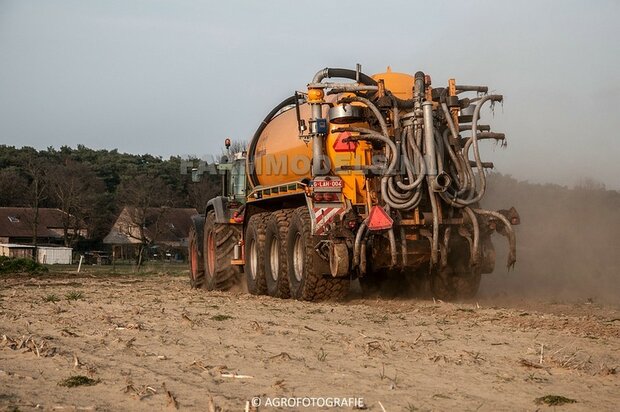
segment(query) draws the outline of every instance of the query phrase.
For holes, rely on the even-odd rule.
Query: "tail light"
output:
[[[328,192],[315,192],[313,196],[314,201],[317,202],[339,202],[339,200],[338,193]]]

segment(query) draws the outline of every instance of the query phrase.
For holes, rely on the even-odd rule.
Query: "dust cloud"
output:
[[[540,298],[548,301],[575,302],[620,303],[620,251],[618,237],[620,230],[620,192],[605,190],[604,186],[588,180],[572,189],[554,184],[534,184],[518,181],[510,177],[498,174],[491,174],[488,191],[482,206],[489,209],[499,209],[515,206],[521,217],[521,225],[517,227],[517,262],[514,270],[509,271],[505,268],[506,248],[505,239],[498,235],[493,235],[497,253],[496,271],[492,274],[484,275],[479,296],[493,298]]]

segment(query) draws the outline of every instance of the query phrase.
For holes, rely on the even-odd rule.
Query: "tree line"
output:
[[[170,207],[193,207],[200,211],[204,209],[208,200],[220,192],[219,179],[215,176],[206,176],[198,183],[191,182],[190,174],[181,174],[181,167],[189,163],[177,155],[166,159],[148,154],[139,155],[120,153],[116,150],[94,150],[79,144],[75,149],[65,145],[57,149],[50,147],[44,150],[37,150],[31,147],[16,148],[12,146],[0,145],[0,207],[33,207],[36,217],[39,208],[57,208],[66,213],[63,225],[65,244],[75,246],[78,240],[72,230],[85,225],[93,242],[100,242],[108,233],[118,214],[125,205],[143,208]]]

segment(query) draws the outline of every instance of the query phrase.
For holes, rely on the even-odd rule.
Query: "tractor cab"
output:
[[[218,165],[218,170],[224,171],[223,178],[223,195],[228,197],[232,201],[239,203],[244,204],[246,200],[246,175],[245,171],[246,159],[246,152],[233,154],[233,159],[225,163]]]
[[[245,204],[246,200],[246,189],[247,183],[245,170],[246,166],[246,159],[247,151],[232,153],[230,151],[231,142],[228,138],[224,141],[227,153],[221,156],[219,163],[211,164],[206,167],[197,168],[193,168],[191,178],[192,182],[200,182],[205,173],[221,175],[221,189],[222,197],[232,204]]]

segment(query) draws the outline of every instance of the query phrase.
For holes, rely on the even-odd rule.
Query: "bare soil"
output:
[[[588,301],[572,304],[527,300],[507,301],[496,297],[455,304],[412,299],[392,300],[368,299],[354,295],[345,303],[310,303],[237,294],[189,290],[186,278],[166,275],[94,277],[56,274],[43,277],[16,276],[0,278],[0,407],[7,410],[220,410],[242,411],[251,397],[361,397],[369,411],[455,410],[543,410],[552,408],[535,400],[549,395],[562,396],[577,402],[552,407],[564,410],[616,410],[620,402],[620,308]],[[71,381],[79,386],[60,386]]]

